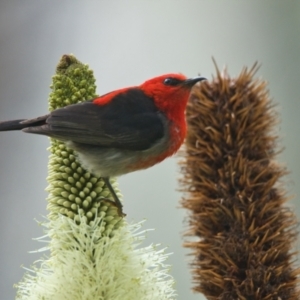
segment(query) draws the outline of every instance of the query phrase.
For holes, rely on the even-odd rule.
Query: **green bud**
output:
[[[63,142],[53,139],[51,139],[49,167],[49,174],[47,179],[49,183],[47,190],[49,192],[48,201],[48,208],[50,211],[50,219],[56,219],[58,214],[62,214],[78,222],[89,222],[89,224],[95,224],[94,218],[103,218],[106,223],[104,231],[110,233],[117,228],[115,225],[123,222],[114,204],[104,199],[112,198],[102,179],[87,172],[78,161],[73,150],[69,149]],[[63,107],[70,104],[75,104],[85,100],[94,98],[97,96],[95,92],[96,88],[93,73],[88,67],[80,62],[72,55],[64,55],[58,65],[51,85],[52,91],[49,98],[49,107],[50,111]],[[115,186],[115,180],[112,178],[111,183],[121,199],[119,191]]]

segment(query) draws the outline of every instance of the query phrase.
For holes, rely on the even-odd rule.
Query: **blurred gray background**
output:
[[[214,56],[220,67],[228,65],[230,75],[237,75],[243,66],[251,66],[256,60],[262,64],[257,76],[262,77],[268,81],[271,95],[279,105],[282,121],[280,128],[281,144],[286,148],[279,161],[286,163],[291,173],[288,178],[287,190],[292,194],[300,194],[299,130],[300,126],[299,76],[300,64],[300,1],[221,1],[153,0],[74,1],[0,0],[0,120],[33,117],[46,113],[50,82],[58,61],[63,54],[73,53],[82,61],[89,64],[96,74],[99,95],[129,85],[136,85],[153,76],[171,72],[182,72],[188,76],[203,75],[210,78],[215,72],[211,57]],[[46,183],[49,140],[43,137],[14,132],[0,134],[0,299],[15,299],[13,284],[20,280],[24,272],[20,265],[28,267],[42,254],[28,254],[28,251],[44,246],[31,238],[42,236],[43,232],[34,219],[42,220],[42,215],[46,215]],[[177,283],[178,299],[203,299],[201,295],[191,292],[191,278],[188,263],[187,250],[182,248],[182,235],[187,228],[186,212],[178,207],[182,195],[178,191],[179,169],[176,156],[151,169],[127,175],[118,180],[125,199],[125,211],[130,222],[146,219],[145,228],[156,228],[154,232],[148,233],[147,244],[160,243],[174,253],[168,261],[172,266],[172,273]],[[291,203],[300,215],[299,196]]]

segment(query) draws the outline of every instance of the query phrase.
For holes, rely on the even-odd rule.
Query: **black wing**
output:
[[[106,147],[111,147],[130,150],[146,150],[152,145],[164,136],[165,118],[157,110],[151,98],[147,97],[143,92],[138,89],[130,89],[114,97],[108,105],[97,105],[90,101],[68,106],[54,111],[48,115],[35,119],[22,122],[26,127],[23,131],[31,133],[42,134],[62,140],[70,140],[77,143]],[[43,126],[29,125],[32,124],[39,124],[44,121],[45,122]]]

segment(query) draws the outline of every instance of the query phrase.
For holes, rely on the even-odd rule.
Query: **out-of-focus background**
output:
[[[0,0],[0,120],[33,117],[46,113],[50,82],[58,61],[63,54],[73,53],[82,61],[89,64],[96,74],[99,95],[128,85],[135,85],[153,76],[171,72],[181,72],[189,76],[203,75],[211,78],[215,70],[211,59],[213,55],[220,67],[227,65],[231,75],[237,75],[243,66],[251,66],[256,61],[263,64],[256,75],[268,81],[271,95],[279,105],[282,121],[280,127],[281,145],[286,148],[279,161],[286,163],[291,173],[288,178],[287,188],[290,194],[300,194],[300,141],[299,137],[300,119],[299,82],[300,58],[300,1],[214,1],[178,0],[142,1],[138,0],[90,1],[42,1],[34,0],[20,1]],[[43,235],[42,229],[33,219],[43,220],[42,215],[46,215],[46,183],[49,140],[44,137],[15,132],[0,134],[0,296],[4,300],[15,299],[13,284],[20,280],[24,272],[20,265],[28,267],[43,254],[28,254],[28,251],[44,246],[31,239]],[[192,293],[188,253],[182,246],[182,235],[187,228],[186,212],[178,206],[182,196],[178,189],[179,169],[176,158],[172,158],[151,169],[127,175],[119,179],[120,187],[124,195],[127,219],[138,221],[146,218],[145,228],[156,228],[154,232],[148,233],[147,243],[160,243],[174,254],[167,262],[173,266],[171,271],[177,283],[178,299],[203,299],[201,295]],[[300,216],[299,196],[292,203]]]

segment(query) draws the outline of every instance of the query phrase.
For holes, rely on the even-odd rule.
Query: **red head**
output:
[[[183,74],[168,74],[159,76],[146,81],[138,87],[147,95],[152,98],[157,108],[166,115],[167,119],[170,121],[169,128],[170,139],[171,143],[168,149],[158,157],[154,158],[156,163],[175,153],[183,142],[186,134],[186,130],[185,111],[190,92],[191,89],[196,82],[207,79],[203,77],[199,77],[188,79]]]
[[[159,110],[164,112],[170,120],[175,120],[179,121],[183,117],[186,106],[192,86],[197,82],[206,79],[203,77],[198,77],[191,79],[187,79],[185,75],[179,74],[166,74],[151,79],[146,81],[139,86],[147,96],[149,96],[154,100],[155,104]]]

